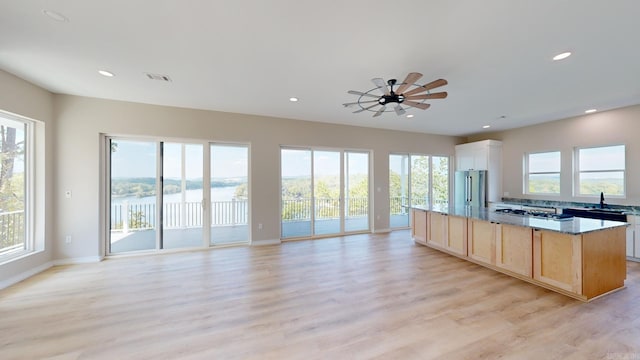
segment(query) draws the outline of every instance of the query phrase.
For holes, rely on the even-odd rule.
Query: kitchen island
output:
[[[627,223],[623,222],[590,219],[577,217],[562,220],[491,212],[485,208],[461,207],[435,207],[429,208],[417,206],[412,208],[412,236],[415,242],[438,250],[583,301],[589,301],[604,295],[624,288],[626,273],[625,237]]]

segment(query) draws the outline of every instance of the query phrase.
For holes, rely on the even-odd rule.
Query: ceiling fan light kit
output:
[[[353,112],[358,113],[365,111],[370,111],[374,112],[374,118],[383,114],[381,113],[394,111],[399,116],[407,113],[401,104],[420,109],[425,110],[431,106],[424,100],[435,99],[443,99],[447,97],[447,92],[441,92],[431,93],[430,90],[449,84],[445,79],[439,79],[423,85],[416,85],[415,82],[419,80],[423,75],[419,73],[413,72],[408,74],[404,81],[398,84],[396,79],[390,79],[386,82],[381,78],[374,78],[372,81],[376,87],[364,92],[352,90],[348,91],[349,94],[360,96],[357,101],[343,104],[346,107],[358,106],[360,108]],[[395,104],[391,110],[387,110],[388,104]],[[379,92],[383,95],[378,95],[373,92]],[[397,89],[393,88],[398,85]]]

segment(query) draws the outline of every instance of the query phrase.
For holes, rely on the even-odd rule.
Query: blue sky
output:
[[[113,178],[126,177],[156,177],[157,146],[155,142],[115,140],[118,145],[116,152],[112,153],[111,166],[111,173]],[[212,153],[212,169],[215,177],[239,177],[247,175],[247,149],[243,147],[236,147],[220,145],[214,145]],[[185,148],[186,170],[186,179],[202,179],[203,149],[203,144],[186,144]],[[181,144],[175,143],[165,143],[164,150],[164,177],[169,178],[181,178]]]

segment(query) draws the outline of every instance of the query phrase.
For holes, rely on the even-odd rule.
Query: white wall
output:
[[[640,205],[640,142],[640,105],[555,121],[533,126],[525,127],[507,131],[471,137],[469,141],[485,139],[503,140],[503,191],[509,193],[509,197],[536,199],[598,203],[600,198],[572,196],[573,151],[575,147],[603,146],[617,144],[626,144],[626,199],[608,197],[605,201],[609,204],[632,205]],[[523,194],[523,157],[526,152],[561,151],[562,170],[561,181],[561,196],[528,195]]]
[[[39,134],[45,134],[36,138],[36,151],[39,159],[44,160],[35,164],[36,176],[36,219],[37,227],[35,236],[38,248],[43,250],[0,266],[0,288],[7,284],[15,282],[33,273],[51,266],[53,247],[53,242],[50,236],[53,232],[55,216],[52,193],[54,186],[53,168],[54,154],[53,141],[54,137],[53,114],[53,96],[48,92],[13,75],[0,70],[0,110],[8,112],[39,121],[37,125]]]
[[[251,212],[253,240],[274,240],[279,238],[279,161],[281,145],[294,145],[373,150],[373,186],[381,192],[374,191],[374,214],[381,219],[375,220],[374,229],[383,230],[389,228],[388,195],[388,156],[390,152],[408,152],[453,156],[455,144],[462,142],[461,138],[356,127],[227,113],[158,106],[62,95],[55,95],[56,141],[56,178],[55,197],[57,217],[55,235],[55,259],[80,259],[98,256],[103,250],[99,230],[101,218],[99,201],[100,179],[100,134],[151,136],[219,141],[247,142],[251,144],[252,206]],[[72,244],[64,244],[65,235],[72,235]],[[73,192],[71,200],[64,197],[65,189]],[[263,223],[263,230],[258,230],[257,223]]]

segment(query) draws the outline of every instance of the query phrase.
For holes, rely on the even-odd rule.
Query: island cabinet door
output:
[[[422,244],[426,244],[427,232],[427,224],[428,212],[422,210],[412,209],[412,236],[414,241]]]
[[[533,259],[534,279],[561,289],[578,294],[582,294],[582,239],[581,235],[573,235],[550,231],[534,229],[533,234],[533,242],[534,246]]]
[[[496,258],[495,260],[496,228],[496,224],[491,222],[479,220],[471,219],[470,218],[468,228],[468,256],[475,260],[489,264],[495,265]]]
[[[429,219],[429,223],[427,229],[427,244],[436,247],[445,248],[445,241],[447,237],[447,232],[448,224],[447,220],[448,216],[444,214],[436,212],[430,212]]]
[[[533,271],[533,231],[531,228],[504,224],[496,224],[496,266],[527,277],[532,277]]]
[[[448,225],[447,234],[448,236],[445,245],[446,250],[450,251],[463,256],[467,256],[467,239],[468,235],[467,218],[463,217],[455,216],[448,216]]]

